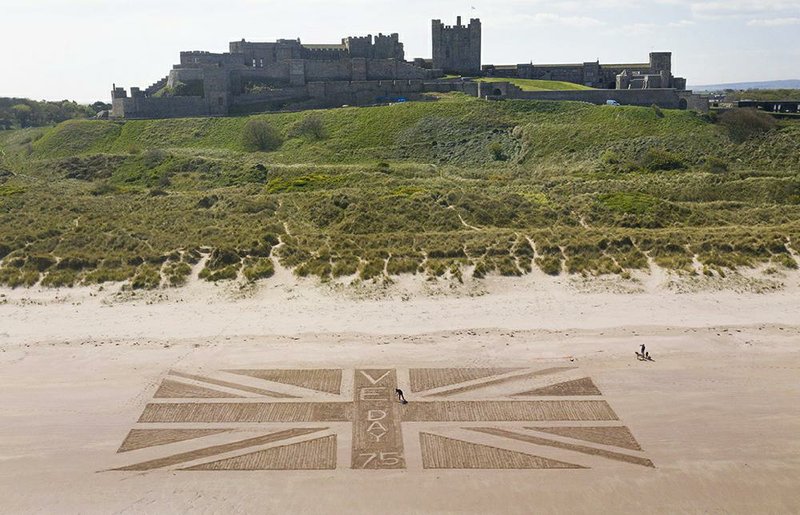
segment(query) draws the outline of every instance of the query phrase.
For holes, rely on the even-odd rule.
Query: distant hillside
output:
[[[735,90],[762,89],[800,89],[800,80],[778,80],[774,81],[746,82],[706,85],[693,85],[688,88],[694,91],[720,91],[728,89]]]

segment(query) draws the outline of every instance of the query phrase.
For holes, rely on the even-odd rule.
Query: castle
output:
[[[519,64],[515,65],[481,65],[481,21],[475,18],[463,25],[459,16],[454,26],[445,25],[439,20],[432,20],[432,58],[408,60],[398,34],[343,38],[338,44],[304,44],[298,39],[280,39],[274,42],[235,41],[230,43],[228,52],[186,51],[180,53],[180,61],[165,77],[144,89],[133,87],[128,91],[113,85],[111,116],[115,118],[156,118],[224,115],[291,108],[295,109],[372,104],[421,98],[427,93],[457,91],[488,98],[537,98],[536,92],[525,92],[509,83],[484,84],[471,79],[483,77],[547,79],[577,83],[602,90],[607,93],[555,92],[554,99],[583,100],[602,104],[613,90],[623,103],[669,107],[695,107],[702,103],[686,101],[685,79],[672,76],[670,52],[651,53],[649,63],[602,65],[598,62],[558,65]]]

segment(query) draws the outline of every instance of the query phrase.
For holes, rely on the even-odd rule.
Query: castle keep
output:
[[[481,65],[481,21],[474,18],[465,26],[459,16],[454,26],[446,26],[439,20],[432,20],[432,59],[418,58],[408,62],[398,34],[343,38],[339,44],[304,44],[298,39],[282,39],[272,42],[230,42],[228,52],[186,51],[180,53],[180,61],[165,77],[146,88],[113,88],[111,117],[120,118],[153,118],[224,115],[291,108],[295,109],[372,104],[421,98],[425,93],[458,91],[487,98],[538,98],[507,83],[482,84],[473,80],[482,76],[491,77],[556,80],[586,85],[606,92],[554,92],[559,100],[583,100],[598,103],[621,96],[620,90],[640,92],[624,95],[624,103],[676,107],[700,105],[686,101],[685,79],[672,76],[670,52],[652,52],[648,63],[602,65],[598,62],[558,65],[521,64],[513,65]],[[447,75],[463,76],[455,80]]]
[[[460,15],[455,26],[444,26],[440,20],[432,20],[432,59],[433,67],[441,70],[446,74],[469,76],[479,75],[481,71],[481,24],[479,19],[471,19],[468,26],[462,26]]]

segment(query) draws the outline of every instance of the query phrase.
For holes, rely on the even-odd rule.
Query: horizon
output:
[[[42,100],[109,101],[112,84],[122,87],[145,87],[168,74],[182,50],[227,51],[230,40],[271,41],[281,38],[300,39],[305,43],[335,43],[348,36],[398,32],[408,60],[431,57],[430,20],[439,19],[451,26],[460,15],[466,24],[471,17],[482,19],[483,64],[599,62],[646,62],[651,51],[672,51],[674,74],[686,78],[691,86],[798,79],[794,64],[800,60],[800,2],[785,0],[698,2],[687,0],[655,0],[647,2],[628,0],[597,0],[550,3],[537,0],[522,2],[515,0],[457,2],[450,0],[432,5],[416,0],[410,0],[399,10],[389,3],[346,0],[332,4],[316,0],[299,1],[290,5],[252,0],[233,0],[222,10],[211,0],[159,2],[143,0],[134,5],[115,5],[103,0],[40,0],[34,6],[22,0],[3,0],[7,28],[0,36],[0,45],[7,50],[6,68],[15,71],[0,76],[0,96]],[[47,38],[30,38],[37,31],[47,32]]]

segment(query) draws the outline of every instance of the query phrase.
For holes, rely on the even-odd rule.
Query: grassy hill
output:
[[[208,257],[202,276],[213,281],[242,276],[252,280],[270,276],[276,259],[300,275],[331,277],[357,275],[364,280],[403,273],[417,273],[458,280],[465,274],[522,275],[537,267],[548,273],[622,274],[649,267],[648,260],[681,273],[727,274],[731,269],[766,264],[773,270],[798,267],[790,252],[800,236],[800,124],[787,121],[772,131],[735,144],[721,125],[693,112],[630,107],[613,108],[566,102],[484,101],[459,95],[444,95],[439,101],[228,118],[127,121],[68,121],[54,127],[0,132],[0,283],[11,285],[61,285],[126,280],[134,289],[181,284],[202,256]],[[273,152],[246,152],[241,138],[247,124],[253,119],[266,121],[284,137],[282,145]],[[310,124],[322,129],[313,133],[303,130]]]
[[[509,82],[517,86],[524,91],[539,91],[572,90],[589,90],[593,88],[573,83],[548,80],[526,79],[512,78],[490,77],[478,79],[479,82]]]

